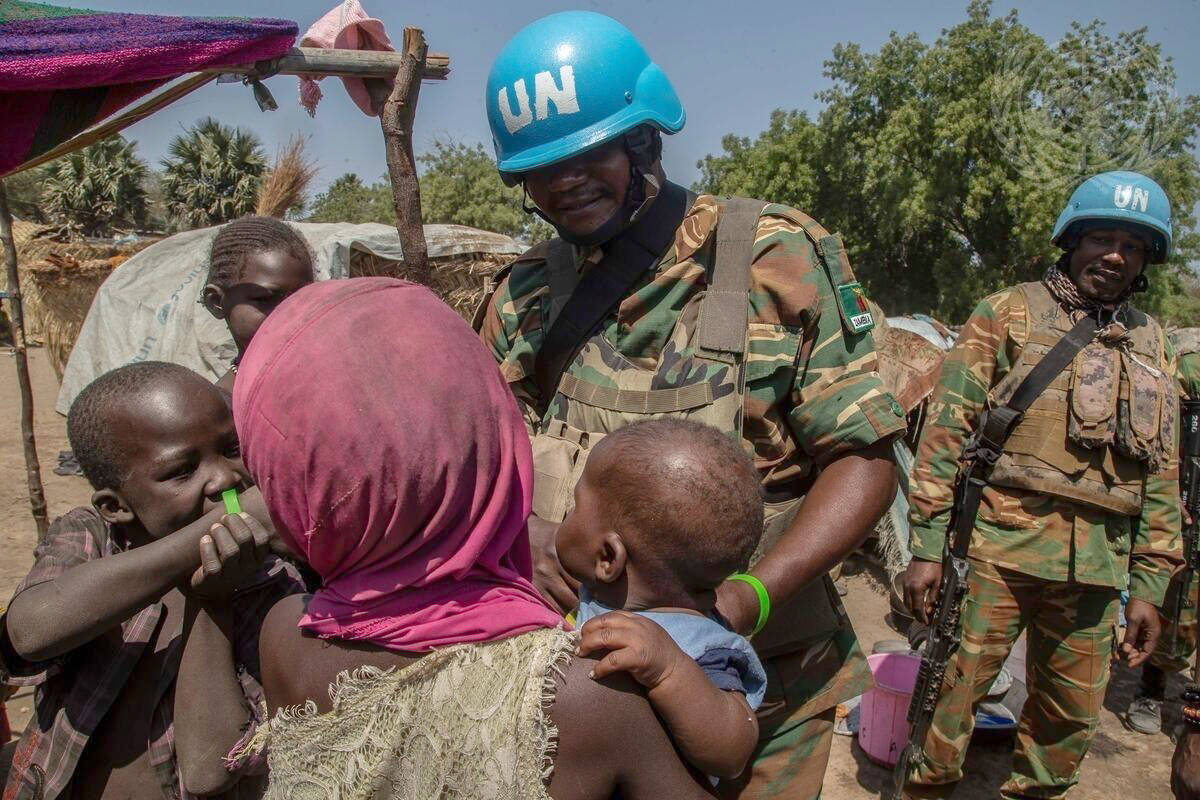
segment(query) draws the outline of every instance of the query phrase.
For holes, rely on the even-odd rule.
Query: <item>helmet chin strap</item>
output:
[[[624,144],[630,163],[630,179],[622,205],[606,220],[590,233],[579,235],[559,226],[535,205],[528,202],[529,195],[523,181],[522,209],[528,214],[534,214],[552,226],[563,240],[578,247],[590,247],[603,244],[617,237],[640,218],[656,197],[661,189],[660,180],[652,173],[652,166],[661,155],[661,140],[657,131],[647,126],[640,126],[624,136]]]

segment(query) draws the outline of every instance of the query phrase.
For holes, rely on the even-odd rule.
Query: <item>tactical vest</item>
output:
[[[688,419],[718,428],[737,440],[749,454],[752,449],[742,436],[749,280],[751,249],[764,203],[735,198],[722,207],[706,289],[684,307],[653,369],[631,363],[598,331],[584,344],[558,382],[557,392],[532,439],[535,473],[533,512],[550,522],[561,522],[573,507],[573,492],[591,448],[604,436],[637,421],[666,416]],[[831,579],[823,575],[782,606],[774,607],[768,625],[752,640],[756,650],[764,657],[798,650],[832,636],[848,619]],[[777,206],[770,212],[804,227],[827,271],[835,268],[831,281],[848,283],[842,272],[850,270],[839,242],[805,214]],[[803,496],[766,503],[764,535],[751,564],[778,541],[799,510]],[[553,274],[554,270],[574,269],[573,259],[566,263],[559,257],[557,266],[548,258],[550,292],[542,298],[544,319],[550,319],[562,307],[571,280]],[[742,257],[724,257],[722,243],[739,238],[745,248]],[[741,298],[740,304],[710,303],[704,299],[721,293]],[[745,203],[757,203],[749,214]],[[829,263],[840,256],[842,264]]]
[[[1170,451],[1174,441],[1174,399],[1159,367],[1164,335],[1156,321],[1136,309],[1128,308],[1125,320],[1130,336],[1116,346],[1096,339],[1077,355],[1070,368],[1062,371],[1034,402],[1013,432],[991,474],[990,484],[1047,494],[1117,514],[1133,516],[1141,514],[1144,481],[1149,471],[1149,461],[1134,457],[1135,453],[1160,447]],[[1011,371],[989,393],[990,408],[1005,404],[1028,373],[1074,325],[1070,315],[1040,282],[1018,285],[1026,306],[1026,344]]]

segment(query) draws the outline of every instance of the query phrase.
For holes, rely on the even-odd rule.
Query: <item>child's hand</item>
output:
[[[270,535],[264,526],[254,517],[244,512],[238,515],[225,515],[219,523],[212,526],[209,533],[201,537],[199,547],[201,565],[191,576],[188,593],[202,600],[220,601],[228,599],[252,577],[268,551]]]
[[[599,679],[616,672],[627,671],[639,684],[653,690],[668,680],[681,660],[690,660],[661,626],[644,617],[624,611],[614,611],[589,620],[581,629],[581,638],[577,654],[583,656],[600,651],[610,651],[596,665],[591,674],[592,678]]]

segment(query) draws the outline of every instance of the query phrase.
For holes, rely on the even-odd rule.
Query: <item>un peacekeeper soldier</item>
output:
[[[1169,674],[1190,669],[1197,644],[1197,593],[1200,589],[1200,576],[1193,575],[1190,581],[1189,594],[1182,607],[1179,621],[1170,619],[1176,608],[1177,593],[1181,591],[1183,572],[1177,572],[1171,580],[1161,614],[1162,635],[1154,652],[1143,666],[1139,687],[1126,715],[1126,721],[1131,729],[1146,734],[1158,734],[1162,728],[1161,705],[1165,698],[1166,681]],[[1190,400],[1200,399],[1200,328],[1174,330],[1169,336],[1175,352],[1177,364],[1176,377],[1182,395]],[[1177,636],[1174,629],[1177,624]]]
[[[684,125],[684,111],[668,79],[627,29],[605,15],[569,11],[540,19],[516,34],[494,61],[487,87],[487,106],[500,172],[511,185],[519,183],[559,236],[518,258],[478,317],[481,334],[526,413],[535,459],[534,516],[529,520],[537,586],[564,613],[576,606],[576,597],[555,556],[554,531],[572,505],[572,491],[590,448],[608,432],[652,416],[672,415],[711,424],[738,438],[757,461],[768,500],[765,539],[748,581],[728,581],[717,591],[716,608],[738,633],[749,634],[767,620],[753,640],[766,666],[769,686],[760,713],[760,744],[745,775],[718,787],[724,797],[801,799],[818,797],[832,740],[834,706],[870,686],[869,670],[827,572],[861,542],[890,504],[897,483],[890,442],[905,429],[901,411],[879,380],[870,328],[875,323],[838,240],[805,215],[786,206],[692,195],[664,178],[660,133],[674,134]]]
[[[1066,252],[1039,282],[1021,284],[987,297],[976,307],[945,363],[916,456],[911,491],[913,560],[905,575],[906,601],[925,620],[936,595],[958,458],[984,410],[1006,404],[1018,384],[1084,314],[1098,314],[1103,329],[1034,401],[1011,435],[984,491],[969,551],[968,593],[962,609],[962,644],[952,659],[924,748],[925,758],[909,773],[908,797],[941,797],[962,777],[962,765],[974,721],[974,711],[1023,629],[1028,634],[1027,677],[1029,697],[1022,711],[1011,776],[1001,788],[1002,797],[1062,798],[1077,781],[1078,769],[1096,729],[1114,652],[1120,592],[1128,588],[1127,631],[1119,652],[1135,667],[1152,653],[1161,630],[1158,615],[1171,573],[1181,562],[1176,428],[1178,415],[1172,351],[1158,322],[1130,305],[1131,294],[1146,287],[1145,264],[1165,261],[1171,245],[1170,204],[1163,190],[1149,178],[1132,172],[1109,172],[1089,178],[1073,194],[1054,227],[1053,241]]]

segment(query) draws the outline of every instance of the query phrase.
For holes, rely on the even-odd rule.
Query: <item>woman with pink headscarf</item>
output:
[[[525,524],[531,505],[532,459],[523,421],[494,363],[467,324],[423,286],[389,279],[367,278],[312,284],[285,301],[259,331],[239,367],[233,407],[246,465],[261,488],[282,543],[320,575],[323,585],[312,595],[287,598],[270,611],[261,636],[263,681],[271,719],[258,730],[249,749],[267,749],[271,778],[268,798],[401,798],[600,799],[618,793],[627,800],[709,796],[678,758],[641,690],[624,674],[601,682],[589,679],[594,660],[574,657],[575,638],[530,584],[531,560]]]

